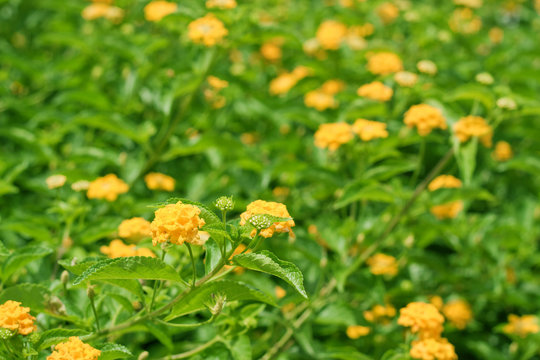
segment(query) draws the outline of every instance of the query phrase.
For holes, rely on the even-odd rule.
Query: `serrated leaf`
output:
[[[86,270],[76,279],[73,284],[77,285],[84,281],[95,280],[99,280],[136,279],[161,280],[182,281],[176,270],[159,259],[148,257],[125,257],[123,258],[109,259],[103,260],[91,266]]]
[[[14,273],[18,270],[22,268],[33,261],[39,259],[52,253],[52,249],[47,248],[42,246],[29,246],[21,249],[15,250],[6,260],[3,266],[2,271],[2,279],[4,282]]]
[[[463,180],[465,187],[471,184],[472,179],[476,165],[476,159],[478,144],[478,137],[474,137],[464,144],[458,144],[458,149],[456,153],[456,158]]]
[[[392,194],[392,190],[389,186],[384,186],[381,184],[369,184],[358,189],[354,188],[347,189],[334,205],[334,209],[339,209],[348,205],[354,202],[364,200],[380,202],[393,203],[396,199],[396,195]]]
[[[10,255],[10,251],[5,247],[2,241],[0,241],[0,256],[5,257]]]
[[[36,345],[39,350],[43,350],[60,343],[72,336],[84,336],[90,334],[87,331],[79,329],[52,329],[43,332],[40,337],[39,341]]]
[[[101,354],[98,360],[112,360],[133,357],[133,355],[128,348],[122,345],[113,343],[108,343],[104,345],[97,348],[101,350]]]
[[[58,261],[59,264],[67,270],[76,275],[80,275],[91,266],[105,259],[102,257],[89,257],[91,258],[86,258],[72,265],[72,260],[68,260],[64,259]]]
[[[303,275],[295,264],[281,260],[271,252],[264,250],[258,253],[249,253],[237,255],[233,257],[233,263],[234,263],[245,268],[270,274],[280,278],[284,280],[303,296],[306,300],[308,297],[303,284]]]
[[[228,301],[234,301],[238,300],[247,301],[257,301],[266,303],[277,307],[274,299],[268,295],[244,283],[226,280],[207,283],[195,289],[188,294],[179,302],[174,306],[171,312],[165,319],[167,321],[174,319],[182,315],[205,309],[215,304],[215,299],[219,296],[223,297]]]
[[[21,302],[23,306],[30,307],[33,312],[39,312],[45,310],[47,303],[47,299],[50,295],[50,291],[45,286],[37,284],[28,283],[24,283],[9,287],[4,289],[0,294],[0,303],[4,303],[5,301],[10,300]]]
[[[243,334],[243,335],[238,336],[232,341],[227,343],[227,347],[228,347],[234,360],[252,360],[252,346],[248,335]]]
[[[221,229],[218,229],[210,227],[204,227],[200,230],[208,232],[211,238],[213,238],[216,242],[222,246],[224,246],[222,244],[226,243],[227,240],[232,242],[232,240],[229,234],[225,231]]]

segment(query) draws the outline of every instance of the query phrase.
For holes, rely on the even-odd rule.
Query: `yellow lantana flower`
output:
[[[149,190],[156,190],[173,191],[175,186],[175,180],[171,177],[162,173],[152,172],[145,175],[144,180]]]
[[[188,26],[188,36],[193,42],[203,44],[208,47],[213,46],[222,41],[222,39],[229,33],[222,22],[212,14],[210,13],[203,17],[192,21]]]
[[[155,246],[159,243],[164,243],[169,242],[173,244],[181,245],[185,242],[196,244],[200,242],[199,230],[206,222],[199,217],[200,209],[194,205],[184,204],[180,201],[175,204],[169,204],[159,209],[155,213],[155,217],[151,224],[151,232],[153,245]]]
[[[98,178],[90,183],[87,192],[87,197],[90,199],[105,199],[108,201],[115,201],[118,197],[119,194],[125,193],[129,190],[129,186],[122,180],[118,178],[115,174],[110,174]]]
[[[156,255],[150,250],[146,248],[138,248],[133,244],[129,245],[125,244],[119,239],[114,239],[116,240],[112,240],[109,246],[101,246],[99,251],[110,258],[129,257],[137,256],[150,257],[156,257]]]
[[[380,75],[384,75],[398,72],[403,70],[403,65],[401,59],[396,54],[389,52],[381,52],[379,53],[371,54],[368,58],[367,70],[373,74]]]
[[[444,130],[447,129],[446,120],[439,109],[426,104],[420,104],[411,106],[404,116],[404,123],[410,128],[416,127],[420,136],[425,136],[430,134],[432,130],[439,128]]]
[[[245,225],[252,216],[258,214],[266,214],[278,217],[286,218],[290,218],[290,215],[285,205],[280,203],[261,200],[256,200],[248,205],[245,212],[240,215],[241,220],[239,225]],[[289,233],[291,237],[294,237],[294,233],[291,228],[295,226],[294,220],[291,219],[286,221],[273,223],[270,227],[261,230],[260,235],[265,238],[272,237],[276,233]],[[255,236],[256,231],[255,229],[251,236]]]
[[[352,126],[352,130],[364,141],[370,141],[374,139],[381,138],[387,138],[388,134],[385,123],[363,119],[357,119]]]
[[[398,272],[398,265],[395,257],[385,254],[381,253],[377,253],[369,258],[366,262],[370,268],[370,272],[375,275],[386,275],[395,276]]]
[[[156,22],[169,15],[177,11],[178,5],[177,3],[166,1],[152,1],[144,7],[144,11],[145,19],[148,21]]]
[[[331,151],[335,151],[342,145],[349,142],[353,139],[353,134],[351,126],[349,124],[342,122],[334,123],[321,124],[316,132],[314,136],[315,146],[323,149],[327,148]]]
[[[54,350],[51,355],[47,357],[47,360],[98,360],[99,356],[101,355],[101,351],[96,349],[89,345],[84,343],[77,337],[70,337],[68,341],[58,344],[54,346]]]
[[[391,98],[393,94],[393,90],[389,87],[378,81],[374,81],[374,82],[363,85],[357,90],[357,94],[362,97],[365,97],[373,100],[380,101],[387,101]]]
[[[38,329],[34,322],[36,318],[30,315],[30,308],[21,306],[21,303],[15,301],[9,300],[0,306],[0,328],[8,329],[14,331],[21,335],[27,335]]]
[[[428,188],[429,191],[434,191],[443,188],[461,188],[462,184],[461,180],[451,175],[440,175],[434,179],[429,183]]]

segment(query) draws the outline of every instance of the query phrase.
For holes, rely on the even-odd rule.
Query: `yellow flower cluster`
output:
[[[366,262],[370,268],[370,272],[375,275],[386,275],[395,276],[398,271],[398,265],[395,257],[381,253],[377,253],[369,258]]]
[[[282,51],[281,46],[283,42],[283,39],[279,37],[272,39],[263,43],[260,49],[260,52],[264,59],[271,62],[276,62],[282,58]]]
[[[411,357],[415,359],[428,360],[457,360],[458,358],[455,352],[454,346],[445,338],[429,338],[416,341],[413,341],[412,346],[410,353]]]
[[[517,335],[521,337],[525,337],[529,334],[535,334],[540,332],[540,328],[539,324],[538,319],[535,315],[527,315],[519,316],[512,314],[508,316],[509,323],[503,327],[503,331],[507,334],[513,334]]]
[[[208,101],[214,109],[218,109],[223,107],[226,103],[226,98],[222,95],[220,93],[221,90],[228,87],[229,83],[225,80],[220,79],[215,76],[208,76],[206,80],[210,86],[210,88],[205,89],[204,94],[206,101]]]
[[[124,10],[118,7],[111,5],[112,1],[94,1],[93,3],[85,7],[82,12],[82,17],[86,20],[94,20],[100,18],[105,18],[110,21],[114,23],[120,22],[124,16]]]
[[[112,240],[109,246],[101,246],[100,249],[101,253],[108,256],[109,258],[130,257],[135,256],[152,257],[156,257],[154,253],[150,250],[145,248],[138,248],[133,244],[129,245],[125,244],[119,239],[114,239],[116,240]]]
[[[371,54],[368,58],[367,68],[372,74],[379,75],[385,75],[398,72],[403,70],[403,65],[401,59],[396,54],[389,52],[378,52],[380,53]]]
[[[471,8],[480,8],[482,5],[483,1],[481,0],[454,0],[454,4],[459,5],[465,6]]]
[[[393,90],[389,87],[378,81],[374,81],[374,82],[363,85],[357,90],[357,94],[362,97],[365,97],[373,100],[380,101],[387,101],[391,98],[393,94]]]
[[[376,9],[377,14],[381,20],[384,24],[389,24],[393,22],[399,15],[399,10],[397,6],[390,2],[386,2],[382,4]]]
[[[367,310],[363,312],[363,316],[367,321],[372,322],[382,321],[384,322],[396,315],[396,309],[392,305],[388,304],[383,306],[384,305],[376,304],[371,310]]]
[[[421,302],[413,302],[408,304],[405,308],[400,309],[400,316],[398,319],[398,324],[406,327],[410,327],[412,333],[418,333],[421,339],[432,338],[439,338],[443,330],[444,317],[437,309],[434,305]]]
[[[318,89],[308,92],[304,97],[304,102],[306,106],[314,108],[319,111],[323,111],[329,108],[335,108],[338,106],[338,102],[335,100],[334,95],[343,89],[345,85],[342,81],[338,80],[328,80]]]
[[[385,123],[363,119],[357,119],[352,126],[352,131],[359,136],[361,140],[366,141],[370,141],[374,139],[381,138],[387,138],[388,134]]]
[[[416,127],[420,136],[426,136],[434,129],[439,128],[444,130],[447,129],[446,120],[439,109],[426,104],[420,104],[411,106],[404,116],[404,123],[410,128]]]
[[[337,50],[340,46],[341,43],[346,36],[348,31],[346,26],[342,23],[332,20],[326,20],[320,24],[317,30],[316,34],[316,38],[318,42],[323,49],[330,50]]]
[[[451,219],[456,217],[463,209],[463,203],[461,200],[458,200],[439,205],[433,206],[430,210],[432,214],[440,220],[447,219]]]
[[[482,22],[480,17],[476,16],[470,8],[461,8],[454,10],[449,20],[449,25],[452,31],[456,33],[469,34],[473,34],[479,31],[482,26]]]
[[[467,116],[460,119],[454,126],[454,132],[456,136],[460,142],[464,142],[468,141],[472,137],[478,137],[481,143],[486,147],[491,147],[492,143],[492,138],[493,132],[492,128],[488,125],[484,118],[477,116]]]
[[[461,180],[451,175],[440,175],[434,179],[429,183],[428,188],[429,191],[434,191],[443,188],[461,188],[462,184]]]
[[[428,360],[456,360],[457,356],[453,345],[449,343],[447,339],[441,337],[443,329],[444,317],[433,304],[418,302],[409,303],[405,308],[400,309],[400,316],[398,320],[398,324],[406,327],[410,327],[412,333],[418,333],[420,340],[413,341],[410,353],[411,357],[415,359]]]
[[[144,238],[151,236],[150,226],[150,222],[145,219],[141,217],[134,217],[134,218],[123,220],[120,224],[118,228],[118,236],[133,241],[138,241]]]
[[[149,21],[155,22],[159,21],[163,18],[177,11],[178,6],[177,3],[166,1],[152,1],[144,7],[144,15],[146,20]]]
[[[9,300],[0,306],[0,328],[8,329],[17,332],[22,335],[27,335],[36,330],[37,328],[34,322],[36,318],[30,315],[30,308],[21,306],[21,303],[15,301]]]
[[[335,151],[342,145],[352,140],[354,136],[350,125],[346,123],[342,122],[333,123],[321,124],[316,132],[314,136],[315,146],[323,149],[327,148],[331,151]]]
[[[156,190],[173,191],[175,186],[175,182],[174,178],[164,174],[155,172],[152,172],[145,175],[144,180],[148,189],[152,190]]]
[[[349,338],[354,340],[367,335],[372,331],[369,327],[357,325],[352,325],[347,327],[346,333]]]
[[[449,302],[443,306],[442,311],[444,315],[456,328],[461,330],[466,328],[467,324],[471,321],[472,317],[472,312],[470,306],[466,301],[457,299]]]
[[[188,37],[195,43],[201,43],[208,47],[213,46],[220,42],[228,34],[228,30],[225,28],[223,23],[212,14],[210,13],[203,17],[192,21],[188,26]]]
[[[209,8],[230,9],[234,9],[237,5],[237,4],[235,0],[207,0],[206,3],[206,7]]]
[[[241,220],[239,225],[245,225],[248,220],[254,215],[259,214],[266,214],[278,217],[287,218],[291,217],[285,205],[280,203],[261,200],[256,200],[248,205],[245,212],[240,215]],[[295,227],[295,222],[291,219],[286,221],[273,223],[270,227],[261,230],[260,235],[265,238],[270,238],[276,233],[289,233],[291,237],[295,237],[291,227]],[[254,236],[257,230],[254,230],[251,235]]]
[[[115,201],[118,197],[119,194],[125,193],[129,190],[129,186],[122,180],[118,178],[115,174],[109,174],[103,177],[100,177],[90,183],[87,192],[87,197],[90,199],[105,199],[108,201]]]
[[[272,95],[279,95],[287,93],[293,87],[302,79],[309,75],[310,71],[309,69],[303,66],[298,66],[291,72],[285,72],[281,74],[270,82],[270,88],[269,90]]]
[[[180,201],[175,204],[169,204],[159,209],[155,213],[155,217],[151,224],[151,232],[153,245],[155,246],[159,243],[171,242],[173,244],[181,245],[185,242],[199,246],[201,239],[199,234],[199,230],[206,222],[199,217],[200,209],[194,205],[184,204]]]
[[[501,162],[506,161],[512,158],[513,156],[513,152],[511,146],[508,142],[504,141],[498,141],[495,146],[495,148],[492,154],[493,158],[497,161]]]
[[[334,96],[319,89],[308,92],[304,95],[304,104],[308,107],[314,108],[318,111],[323,111],[330,108],[336,108],[338,105],[338,103],[334,97]]]
[[[54,350],[51,355],[47,357],[47,360],[98,360],[101,354],[101,351],[96,349],[89,345],[84,343],[77,337],[70,337],[68,341],[55,345]]]

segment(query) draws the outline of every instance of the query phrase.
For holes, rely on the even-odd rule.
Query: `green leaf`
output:
[[[58,261],[59,264],[67,270],[71,272],[76,275],[80,275],[91,266],[105,259],[102,257],[90,257],[82,260],[83,261],[73,263],[73,260],[69,260],[63,259]]]
[[[139,279],[182,281],[176,270],[159,259],[148,257],[125,257],[123,258],[109,259],[103,260],[91,266],[86,270],[74,281],[73,285],[78,285],[84,281],[95,280]]]
[[[339,209],[348,205],[354,202],[364,200],[378,202],[394,203],[396,199],[396,195],[394,195],[392,190],[390,187],[379,184],[368,184],[370,185],[363,186],[358,189],[356,186],[346,189],[343,194],[340,198],[334,205],[334,209]]]
[[[183,315],[208,308],[214,306],[218,297],[222,297],[227,301],[257,301],[266,303],[277,307],[274,299],[268,295],[246,284],[239,282],[227,280],[221,281],[215,281],[208,283],[196,288],[185,296],[182,300],[175,305],[170,313],[165,320],[168,321]]]
[[[226,231],[221,229],[217,229],[213,227],[203,227],[201,230],[209,233],[210,237],[216,241],[221,246],[228,241],[232,242],[232,240],[230,236]]]
[[[21,249],[14,251],[6,260],[3,266],[2,271],[2,279],[4,282],[14,273],[18,270],[22,268],[33,261],[39,259],[52,253],[52,249],[47,248],[42,246],[28,246]]]
[[[232,356],[234,360],[252,360],[252,346],[248,335],[244,334],[239,336],[237,336],[233,341],[225,343],[230,351]]]
[[[472,179],[476,165],[476,159],[478,144],[478,137],[474,137],[464,144],[457,143],[458,149],[456,153],[456,158],[465,186],[467,186],[471,184]]]
[[[280,278],[284,280],[303,296],[306,300],[308,297],[303,284],[303,275],[295,264],[281,260],[269,251],[264,250],[258,253],[249,253],[237,255],[233,257],[233,263],[234,263],[245,268],[270,274]]]
[[[89,334],[87,331],[79,329],[52,329],[43,332],[37,344],[36,345],[39,350],[43,350],[51,347],[52,346],[60,343],[72,336],[78,337],[79,336],[84,336]]]
[[[0,304],[10,300],[21,302],[23,306],[28,307],[35,313],[40,312],[45,310],[47,306],[47,300],[50,296],[50,291],[43,285],[27,283],[23,283],[10,287],[4,289],[0,294]]]
[[[2,241],[0,241],[0,256],[3,257],[8,256],[10,255],[10,251],[5,247]]]
[[[127,358],[135,356],[129,351],[129,349],[122,345],[112,343],[108,343],[98,348],[102,352],[98,360],[111,360]]]

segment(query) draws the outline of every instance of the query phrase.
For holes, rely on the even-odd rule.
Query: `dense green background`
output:
[[[138,215],[151,220],[153,211],[148,205],[167,199],[171,194],[147,191],[142,178],[147,171],[160,171],[177,179],[175,195],[209,204],[222,194],[234,195],[237,216],[251,200],[262,199],[284,202],[296,223],[294,243],[283,236],[265,240],[265,246],[302,269],[314,309],[310,317],[296,332],[282,359],[361,359],[361,353],[378,360],[385,351],[391,359],[405,359],[403,329],[395,324],[373,326],[372,335],[353,341],[345,336],[346,325],[367,324],[361,312],[386,299],[398,308],[436,294],[447,300],[458,296],[471,303],[475,319],[464,332],[449,328],[445,332],[461,359],[540,359],[538,335],[519,341],[519,353],[510,352],[511,339],[499,330],[509,313],[539,315],[540,291],[539,219],[540,137],[540,18],[531,1],[518,2],[515,13],[504,9],[508,1],[488,1],[476,11],[484,25],[476,35],[453,34],[446,21],[455,7],[450,1],[399,2],[404,9],[394,23],[384,26],[374,10],[381,2],[356,3],[352,9],[319,1],[241,1],[236,10],[214,11],[230,31],[223,45],[209,49],[189,42],[186,24],[208,12],[201,1],[180,1],[178,12],[155,24],[144,20],[143,8],[147,1],[118,0],[116,5],[126,10],[125,18],[117,25],[103,19],[89,22],[79,16],[87,1],[33,0],[2,0],[0,4],[0,237],[7,249],[39,246],[45,256],[2,278],[4,291],[21,283],[40,284],[45,292],[60,295],[58,258],[67,259],[99,255],[99,247],[108,243],[121,220]],[[412,105],[425,101],[443,109],[449,125],[472,112],[497,125],[493,139],[509,141],[516,156],[504,164],[493,161],[490,148],[465,146],[443,171],[466,181],[462,190],[423,194],[378,249],[399,258],[402,267],[394,279],[376,277],[364,266],[345,277],[356,257],[350,251],[354,244],[362,251],[375,242],[432,167],[453,146],[450,132],[437,131],[423,139],[403,125],[403,113]],[[416,72],[416,62],[427,58],[438,64],[437,76],[420,75],[417,86],[402,89],[389,78],[395,92],[390,103],[377,103],[357,98],[357,87],[376,78],[365,69],[367,50],[390,50],[401,56],[406,70]],[[253,357],[257,358],[279,339],[289,324],[276,308],[266,307],[253,319],[246,314],[255,309],[232,305],[222,320],[239,323],[230,340],[252,345]],[[302,42],[313,37],[320,22],[334,18],[350,26],[371,22],[376,26],[365,51],[353,51],[345,46],[321,61],[302,53]],[[147,349],[155,358],[189,349],[210,339],[220,324],[187,331],[158,327],[113,339],[137,354]],[[353,121],[359,117],[387,122],[390,137],[363,145],[358,139],[331,154],[313,146],[313,134],[322,122]],[[44,179],[58,173],[68,176],[68,184],[114,173],[131,185],[130,191],[113,203],[89,199],[66,186],[51,192]],[[347,85],[337,109],[318,112],[303,105],[303,95],[329,79],[342,79]],[[270,97],[267,84],[283,69],[290,71],[301,64],[315,71],[285,96]],[[89,328],[92,316],[81,288],[79,309],[68,309],[68,314],[83,320],[61,319],[45,315],[38,317],[40,331],[59,326]],[[212,109],[202,96],[207,74],[227,80],[231,85],[222,91],[228,102],[224,109]],[[430,206],[452,198],[464,199],[467,207],[455,220],[439,221],[428,212]],[[266,63],[258,53],[261,43],[276,36],[284,37],[283,60],[275,64]],[[246,273],[237,277],[273,295],[277,282],[260,274]],[[203,353],[202,358],[244,358],[219,343]],[[498,46],[489,42],[488,30],[495,25],[504,29],[504,40]],[[495,100],[504,96],[514,99],[519,107],[511,111],[498,109]],[[306,232],[315,223],[329,247],[323,248]],[[330,279],[337,279],[337,289],[320,299],[316,294]],[[67,224],[74,244],[67,252],[59,247]],[[486,71],[496,79],[493,85],[476,83],[475,75]],[[243,133],[253,133],[259,141],[249,146],[240,141]],[[276,198],[271,191],[277,186],[290,188],[290,195]],[[290,290],[280,304],[304,302]],[[258,18],[265,12],[276,18],[273,25],[263,25]],[[232,50],[240,51],[243,61],[234,64],[229,57]],[[105,303],[102,310],[114,313],[119,304]],[[515,271],[515,282],[507,281],[507,268]],[[427,151],[421,158],[418,152],[424,140]],[[407,246],[403,240],[412,235],[415,243]],[[176,258],[188,262],[182,249]],[[49,300],[43,307],[54,313]]]

